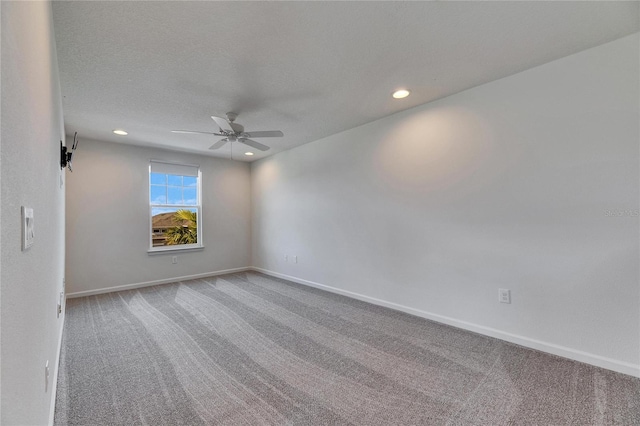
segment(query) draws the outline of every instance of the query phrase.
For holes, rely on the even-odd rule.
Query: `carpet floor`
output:
[[[56,425],[400,425],[640,425],[640,379],[564,359],[370,304],[252,272],[247,272],[68,300],[60,365],[55,416]]]

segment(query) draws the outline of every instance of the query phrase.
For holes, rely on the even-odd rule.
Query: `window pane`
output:
[[[183,188],[183,196],[184,200],[183,203],[187,205],[197,205],[197,199],[196,188]]]
[[[151,221],[150,229],[152,242],[152,247],[183,245],[196,245],[201,243],[198,239],[198,229],[200,225],[197,220],[197,215],[200,210],[199,175],[184,172],[190,176],[185,176],[180,168],[173,171],[169,169],[175,169],[174,165],[165,170],[164,163],[151,162],[150,187]],[[163,166],[154,168],[159,164]]]
[[[151,184],[150,201],[153,204],[166,204],[167,201],[166,196],[166,186],[152,185]],[[165,176],[167,175],[162,175]]]
[[[185,176],[183,178],[183,186],[193,186],[193,187],[197,186],[197,177]]]
[[[175,187],[169,186],[168,189],[168,198],[167,203],[170,204],[182,204],[182,188],[180,187]]]
[[[182,181],[183,177],[182,176],[174,175],[168,175],[168,183],[169,185],[178,186],[182,186]]]
[[[151,184],[154,185],[152,184],[166,185],[167,178],[167,174],[151,173]]]
[[[191,244],[197,244],[197,208],[191,208],[183,209],[177,208],[152,208],[152,243],[153,247]]]

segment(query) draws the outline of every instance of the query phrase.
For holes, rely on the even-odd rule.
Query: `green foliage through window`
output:
[[[165,245],[192,244],[197,244],[197,213],[192,211],[181,209],[176,212],[173,219],[176,225],[167,229],[165,232],[166,240]]]

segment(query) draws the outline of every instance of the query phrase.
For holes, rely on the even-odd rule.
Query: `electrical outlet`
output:
[[[287,262],[288,262],[288,256],[286,253],[284,256],[284,261]]]
[[[172,264],[177,264],[178,262],[177,256],[172,256]]]
[[[509,304],[511,303],[510,290],[508,289],[498,289],[499,291],[499,297],[498,299],[500,303],[504,303]]]
[[[294,255],[294,263],[296,263],[297,265],[298,261],[297,255]]]

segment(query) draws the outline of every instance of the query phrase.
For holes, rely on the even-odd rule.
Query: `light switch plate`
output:
[[[22,236],[23,234],[22,243],[22,252],[28,249],[34,244],[34,225],[33,227],[34,216],[33,209],[28,207],[22,206]]]

